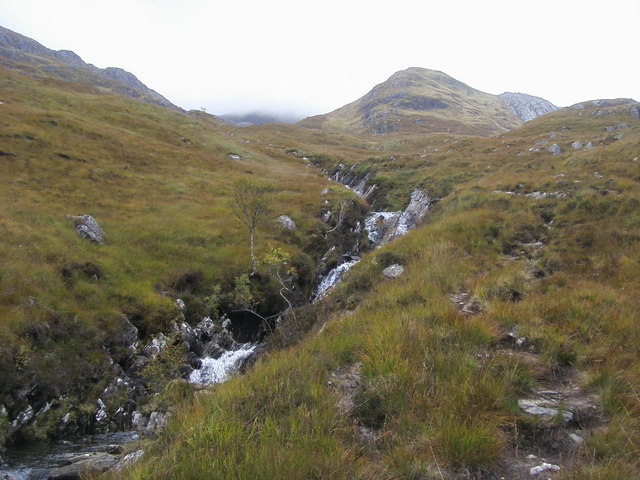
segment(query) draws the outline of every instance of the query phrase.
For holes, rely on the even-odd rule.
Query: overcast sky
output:
[[[640,100],[640,63],[638,59],[640,12],[640,0],[439,0],[435,2],[428,0],[328,0],[308,2],[298,0],[0,0],[0,25],[30,37],[49,48],[73,50],[87,62],[99,67],[118,66],[135,74],[141,81],[185,109],[205,107],[212,114],[261,110],[303,115],[325,113],[357,99],[397,71],[413,66],[440,70],[473,87],[494,94],[512,90],[542,96],[560,107],[595,98],[631,97]]]

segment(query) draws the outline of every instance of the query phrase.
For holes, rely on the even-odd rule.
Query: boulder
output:
[[[571,144],[572,148],[577,149],[579,149],[583,147],[583,145],[580,141],[576,141]]]
[[[399,264],[393,264],[383,269],[382,273],[386,278],[393,279],[397,278],[403,274],[405,270],[403,266]]]
[[[638,105],[634,105],[629,108],[629,112],[632,118],[639,120],[640,120],[640,106]]]
[[[105,234],[94,218],[90,215],[80,215],[78,216],[66,216],[66,218],[70,219],[74,224],[75,229],[79,235],[95,243],[103,244],[105,239]]]
[[[290,231],[295,231],[297,230],[297,226],[294,220],[289,217],[285,215],[280,215],[276,220],[281,226]]]
[[[98,475],[112,468],[118,461],[118,456],[103,452],[98,452],[90,455],[79,456],[77,461],[68,465],[54,469],[50,471],[47,478],[53,480],[74,480],[84,478],[87,476]]]
[[[556,156],[561,154],[563,152],[562,151],[561,147],[557,144],[554,143],[546,149],[553,155]]]

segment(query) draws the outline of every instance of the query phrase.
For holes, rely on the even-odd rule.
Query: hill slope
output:
[[[86,63],[72,51],[66,50],[54,51],[43,46],[36,41],[0,26],[0,65],[12,69],[43,78],[54,76],[66,80],[78,82],[105,91],[125,95],[168,108],[176,110],[181,110],[165,98],[139,81],[134,75],[120,68],[112,67],[101,69]]]
[[[492,135],[512,129],[523,123],[498,97],[474,89],[441,72],[420,68],[410,68],[394,74],[386,81],[376,86],[365,96],[333,112],[303,120],[300,124],[307,127],[341,130],[349,132],[383,134],[392,133],[416,134],[440,132],[474,135]]]
[[[637,207],[640,201],[640,105],[621,100],[582,104],[546,115],[496,139],[437,135],[407,139],[356,166],[358,172],[370,171],[369,183],[392,184],[391,196],[407,196],[416,185],[440,198],[421,227],[371,253],[349,271],[342,285],[311,313],[316,325],[301,343],[265,356],[248,373],[202,395],[177,413],[167,432],[126,478],[428,478],[493,478],[528,479],[547,462],[560,471],[545,470],[545,478],[637,479],[640,425],[638,321],[640,225]],[[322,162],[327,169],[345,160],[315,154],[321,146],[309,144],[307,151],[291,150],[291,154]],[[406,273],[394,280],[382,274],[386,266],[402,263]],[[274,345],[289,337],[285,322],[273,336]]]
[[[329,181],[303,166],[301,161],[262,144],[247,143],[236,135],[236,129],[198,111],[187,114],[120,95],[107,94],[87,85],[40,73],[32,77],[0,66],[0,163],[3,171],[0,192],[0,262],[0,441],[38,438],[111,427],[96,425],[95,402],[112,379],[132,366],[131,353],[141,354],[153,335],[170,335],[178,321],[199,322],[209,307],[203,299],[217,291],[220,296],[214,309],[223,308],[227,292],[233,291],[235,279],[248,271],[248,235],[229,207],[234,178],[257,178],[271,182],[278,192],[272,203],[273,212],[258,226],[256,252],[261,258],[269,244],[286,250],[296,271],[294,283],[298,297],[307,295],[315,278],[315,263],[329,247],[323,237],[311,244],[307,237],[324,225],[319,219],[323,191]],[[282,301],[265,273],[250,295],[263,315],[272,314]],[[79,236],[69,216],[92,215],[107,235],[102,246]],[[296,220],[298,232],[285,234],[274,218],[283,213]],[[134,349],[127,353],[127,331],[137,338]],[[179,295],[186,304],[183,312],[175,302]],[[65,426],[59,422],[68,413]]]

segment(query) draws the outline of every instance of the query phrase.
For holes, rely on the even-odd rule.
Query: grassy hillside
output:
[[[547,471],[544,478],[637,479],[640,437],[639,303],[640,193],[640,122],[630,116],[629,105],[602,108],[589,104],[544,116],[513,132],[492,139],[436,136],[380,146],[384,154],[361,162],[377,174],[370,181],[391,183],[390,196],[397,199],[419,185],[441,197],[423,226],[365,256],[327,300],[300,313],[300,320],[316,322],[304,340],[266,354],[248,373],[216,387],[177,408],[167,431],[137,465],[117,478],[532,478],[529,470],[545,461],[560,466],[560,472]],[[546,419],[524,412],[521,401],[553,397],[556,415]],[[392,263],[402,263],[407,272],[395,281],[382,277],[381,270]],[[546,149],[555,143],[563,150],[556,156]],[[318,143],[303,154],[313,155]],[[262,129],[259,135],[277,135]]]
[[[35,77],[4,69],[0,71],[0,160],[3,172],[0,193],[0,399],[8,408],[14,394],[38,386],[30,402],[56,400],[24,437],[48,436],[70,405],[92,414],[97,394],[112,377],[124,313],[137,326],[143,341],[182,317],[174,299],[185,299],[187,321],[199,320],[205,312],[204,300],[219,288],[229,292],[240,274],[249,272],[248,232],[234,217],[228,203],[236,177],[268,180],[276,189],[272,212],[258,231],[258,255],[263,255],[270,244],[290,253],[301,301],[310,291],[320,256],[333,244],[319,218],[328,181],[321,172],[345,164],[378,188],[369,200],[377,208],[402,209],[417,186],[436,199],[423,226],[367,254],[325,300],[301,307],[278,325],[257,362],[244,374],[196,395],[187,383],[174,383],[169,393],[173,419],[138,463],[112,478],[412,478],[531,478],[530,469],[547,462],[561,467],[544,478],[633,479],[640,468],[639,256],[640,240],[640,123],[637,104],[619,101],[588,103],[543,116],[498,137],[472,137],[439,116],[438,102],[421,103],[433,122],[452,131],[433,135],[369,135],[346,123],[335,124],[347,133],[295,125],[263,125],[239,130],[200,112],[180,113],[46,75]],[[79,237],[66,215],[91,214],[107,233],[104,246]],[[261,274],[251,285],[256,309],[276,310],[273,286]],[[463,108],[457,116],[483,136],[510,126],[485,123]],[[296,232],[284,231],[273,219],[282,213],[298,223]],[[406,273],[394,280],[383,277],[382,269],[400,262]],[[525,411],[532,405],[546,405],[545,417]],[[5,416],[0,415],[0,437],[10,429]],[[501,116],[488,102],[480,112]],[[470,102],[485,102],[470,91]],[[452,90],[467,88],[453,80]]]
[[[384,134],[388,133],[419,134],[439,132],[449,132],[457,134],[484,135],[493,135],[515,128],[522,123],[503,103],[499,97],[476,90],[441,72],[420,68],[411,68],[395,73],[386,81],[378,85],[363,97],[330,113],[305,119],[299,123],[305,127],[360,133]]]
[[[287,155],[272,155],[241,140],[234,129],[203,113],[184,114],[115,95],[96,93],[92,88],[52,78],[43,81],[2,69],[0,108],[2,177],[0,227],[0,392],[3,397],[36,383],[40,400],[103,387],[111,367],[104,348],[117,342],[121,314],[134,318],[143,337],[166,328],[179,314],[173,299],[181,293],[175,285],[184,273],[195,272],[202,280],[200,296],[207,296],[215,284],[230,289],[236,276],[249,270],[248,233],[232,213],[228,204],[233,178],[259,178],[271,182],[276,188],[272,214],[258,227],[256,252],[261,256],[270,244],[286,249],[298,271],[298,288],[307,293],[315,276],[315,262],[324,243],[309,247],[309,236],[318,230],[322,191],[328,182],[316,172],[302,167],[302,162]],[[105,245],[94,244],[78,235],[66,215],[92,214],[106,233]],[[298,222],[299,232],[285,234],[274,218],[285,213]],[[256,294],[256,301],[268,304],[267,290]]]

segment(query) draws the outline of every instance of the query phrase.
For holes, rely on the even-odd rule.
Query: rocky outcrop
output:
[[[497,96],[502,100],[502,101],[517,117],[526,122],[544,114],[557,110],[559,109],[550,102],[539,97],[520,93],[505,92]]]
[[[355,164],[348,167],[345,164],[341,163],[331,171],[328,173],[330,179],[342,184],[346,186],[354,192],[361,198],[365,199],[371,195],[376,190],[377,186],[375,185],[368,185],[367,182],[372,174],[368,173],[361,173],[357,172],[357,165]]]
[[[94,218],[90,215],[68,216],[65,216],[73,222],[75,228],[79,235],[95,243],[103,244],[105,239],[105,234]]]
[[[431,204],[431,199],[427,193],[417,187],[412,193],[410,202],[404,211],[392,212],[373,212],[365,219],[365,228],[368,233],[369,240],[373,243],[379,246],[398,236],[403,235],[410,229],[416,226],[419,221],[423,218]]]

